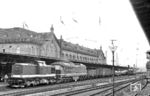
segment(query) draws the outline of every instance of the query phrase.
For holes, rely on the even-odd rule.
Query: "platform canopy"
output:
[[[145,33],[145,35],[146,35],[150,45],[150,0],[130,0],[131,3],[135,12],[140,23]]]

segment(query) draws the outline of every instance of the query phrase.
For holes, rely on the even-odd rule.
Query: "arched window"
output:
[[[82,60],[82,57],[80,55],[80,60]]]
[[[73,55],[73,59],[75,59],[75,55]]]
[[[72,59],[72,55],[70,53],[70,59]]]
[[[81,55],[81,60],[83,60],[83,57]]]
[[[68,57],[68,54],[66,52],[66,57]]]
[[[85,57],[86,62],[87,61],[87,57]]]
[[[92,58],[90,58],[90,61],[92,61]]]
[[[61,56],[64,57],[64,53],[62,53]]]
[[[89,61],[89,58],[87,56],[87,61]]]
[[[85,60],[85,57],[83,57],[83,60]]]

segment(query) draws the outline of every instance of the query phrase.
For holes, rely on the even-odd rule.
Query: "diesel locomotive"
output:
[[[11,74],[7,81],[10,86],[13,87],[21,87],[32,86],[40,84],[47,84],[51,82],[55,82],[55,76],[56,78],[55,70],[54,66],[48,65],[46,65],[44,61],[37,61],[33,63],[16,63],[13,65],[12,66]]]

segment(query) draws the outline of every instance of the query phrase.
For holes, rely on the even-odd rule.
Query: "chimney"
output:
[[[54,28],[52,23],[50,30],[52,32],[54,32]]]

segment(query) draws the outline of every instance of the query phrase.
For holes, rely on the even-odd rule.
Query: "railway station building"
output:
[[[73,61],[80,61],[88,63],[97,64],[106,64],[106,59],[102,50],[102,47],[99,48],[101,49],[92,49],[81,46],[78,44],[73,44],[69,42],[65,41],[61,38],[60,41],[62,53],[61,51],[61,58],[66,59]]]
[[[12,53],[24,55],[34,56],[38,56],[51,57],[64,59],[73,61],[72,60],[85,62],[93,64],[106,64],[106,59],[103,52],[101,46],[100,49],[92,49],[81,46],[78,44],[73,44],[62,39],[63,38],[57,39],[57,38],[54,33],[54,29],[52,25],[50,29],[51,32],[45,32],[39,33],[22,28],[17,27],[13,28],[4,29],[0,29],[0,53]]]

